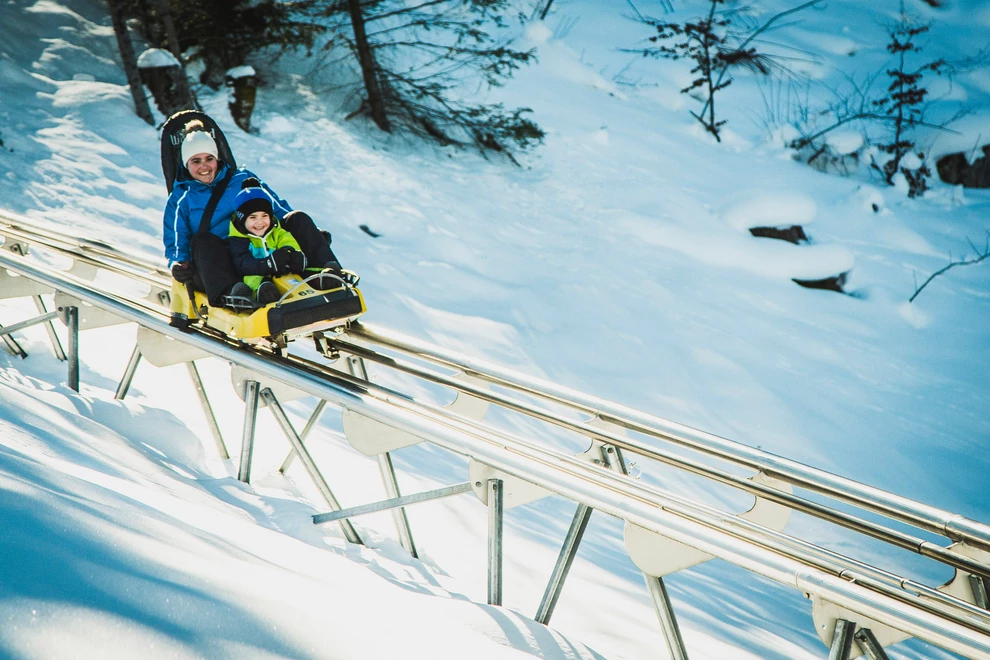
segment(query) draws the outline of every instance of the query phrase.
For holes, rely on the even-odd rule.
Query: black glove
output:
[[[177,262],[172,266],[171,271],[172,275],[175,280],[182,284],[187,284],[193,281],[195,274],[195,270],[190,262]]]
[[[248,177],[241,183],[242,190],[248,188],[257,187],[261,187],[261,183],[257,178],[253,177]]]
[[[304,273],[307,263],[304,253],[296,250],[293,250],[288,253],[289,267],[289,273],[300,274]]]
[[[284,246],[271,253],[265,260],[267,266],[271,274],[276,275],[283,275],[294,272],[298,273],[303,271],[305,267],[305,256],[300,252],[288,246]]]

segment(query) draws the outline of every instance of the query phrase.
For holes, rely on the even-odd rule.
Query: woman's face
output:
[[[201,153],[193,156],[189,159],[186,166],[192,177],[196,180],[205,184],[211,184],[215,178],[218,168],[218,160],[211,154],[205,153]]]

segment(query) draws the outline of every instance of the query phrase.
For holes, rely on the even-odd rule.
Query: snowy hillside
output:
[[[530,108],[548,138],[520,164],[384,135],[355,119],[300,55],[282,59],[273,86],[259,90],[255,135],[237,130],[226,111],[226,92],[199,91],[205,109],[223,125],[237,159],[332,232],[342,264],[361,273],[369,321],[989,523],[990,262],[952,269],[907,302],[928,275],[984,246],[989,228],[990,193],[939,183],[917,200],[861,167],[849,178],[824,174],[794,160],[782,137],[800,103],[786,101],[788,88],[822,108],[845,77],[882,71],[888,60],[884,23],[896,19],[899,4],[839,1],[795,15],[766,40],[813,82],[779,83],[777,96],[746,74],[724,91],[724,141],[716,143],[688,113],[701,105],[679,91],[689,81],[687,64],[644,59],[620,49],[641,47],[648,32],[624,1],[556,0],[546,21],[518,27],[520,42],[536,48],[540,59],[492,97]],[[355,521],[373,541],[367,549],[347,545],[337,529],[309,523],[319,508],[299,474],[276,475],[288,446],[267,413],[260,416],[253,486],[237,483],[235,462],[219,462],[184,369],[142,366],[125,403],[112,398],[133,346],[133,328],[98,329],[82,334],[82,393],[71,392],[40,328],[17,335],[31,356],[23,361],[0,351],[0,514],[4,531],[0,569],[0,657],[459,657],[632,658],[658,657],[664,646],[641,576],[625,554],[619,521],[595,515],[548,630],[531,622],[574,506],[554,497],[507,516],[504,609],[478,605],[485,601],[485,510],[469,496],[409,509],[422,561],[404,557],[385,514]],[[0,6],[0,208],[158,258],[164,200],[156,131],[135,117],[104,3],[94,0],[14,0]],[[804,597],[715,560],[667,579],[691,658],[825,658]],[[931,81],[941,112],[967,111],[951,132],[922,134],[937,155],[989,142],[990,63]],[[328,411],[311,437],[315,453],[345,507],[382,498],[376,465],[346,446],[337,413]],[[939,9],[911,0],[907,8],[933,23],[924,55],[962,61],[985,48],[990,9],[978,0],[949,0]],[[403,491],[425,490],[465,479],[462,461],[419,447],[395,455]],[[868,562],[882,550],[863,538],[795,514],[787,530]],[[224,364],[200,366],[234,455],[243,413]],[[700,489],[697,481],[671,471],[643,471],[640,479],[741,512],[750,502],[736,493]],[[900,571],[934,586],[951,577],[944,569],[905,553]],[[749,227],[803,225],[811,241],[800,245],[750,235]],[[954,658],[915,639],[891,648],[891,658]],[[0,300],[0,323],[10,325],[37,313],[29,300]],[[848,295],[799,287],[791,279],[816,279],[846,273]],[[316,402],[303,400],[286,406],[300,427]],[[783,0],[764,0],[762,17],[793,6]],[[495,414],[494,420],[526,434],[517,420]],[[675,1],[676,17],[701,5]]]

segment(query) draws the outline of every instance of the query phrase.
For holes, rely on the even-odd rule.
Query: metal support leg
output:
[[[128,364],[116,391],[115,396],[115,400],[123,400],[126,396],[142,356],[140,348],[136,345],[133,351]]]
[[[973,575],[969,575],[969,581],[973,591],[975,604],[982,609],[990,609],[990,598],[988,595],[987,580],[981,576]]]
[[[258,381],[248,380],[245,384],[245,413],[238,478],[242,482],[249,483],[251,468],[258,407],[259,385]]]
[[[311,478],[332,510],[336,511],[342,509],[315,463],[291,424],[270,388],[266,388],[261,391],[261,395],[296,452]],[[342,531],[349,542],[357,544],[364,544],[350,521],[345,519],[339,521]]]
[[[318,420],[327,403],[326,400],[320,400],[299,436],[302,441],[305,441],[310,432]],[[278,470],[284,474],[293,461],[296,455],[295,450],[291,450]]]
[[[400,507],[391,510],[393,519],[401,545],[413,558],[418,558],[418,556],[404,507]],[[397,498],[401,496],[390,454],[386,452],[377,456],[379,467],[386,493],[388,498]]]
[[[889,660],[889,658],[870,629],[862,628],[855,633],[854,638],[860,648],[869,660]]]
[[[59,311],[64,311],[66,324],[68,329],[68,386],[73,390],[79,392],[79,362],[78,339],[79,333],[78,312],[78,308],[74,306],[70,306]]]
[[[535,618],[536,621],[545,625],[548,623],[556,604],[590,518],[594,510],[586,505],[579,504],[570,527],[562,545],[560,553]],[[624,460],[619,448],[605,443],[601,448],[601,464],[610,469],[621,474],[626,474],[626,468]]]
[[[407,515],[403,507],[392,511],[393,521],[401,544],[414,559],[418,557]],[[386,493],[389,498],[401,497],[390,454],[387,452],[378,456],[379,468]],[[366,381],[370,380],[364,359],[357,356],[348,356],[346,360],[348,368],[351,374]]]
[[[502,602],[502,565],[503,511],[503,482],[499,479],[488,479],[488,509],[489,513],[488,552],[488,604],[500,606]]]
[[[224,441],[202,381],[197,368],[194,362],[191,361],[186,363],[188,372],[192,380],[202,407],[203,413],[217,446],[220,455],[223,460],[229,459],[230,455]]]
[[[59,337],[55,331],[54,326],[51,322],[47,322],[45,326],[56,358],[61,361],[65,361],[67,357],[62,347]],[[33,296],[36,307],[41,314],[47,314],[47,309],[45,303],[40,295]]]
[[[828,660],[849,660],[856,626],[855,622],[838,619],[836,622],[829,654]]]
[[[670,658],[674,660],[687,660],[688,656],[667,590],[661,578],[644,574],[645,581],[659,621],[664,634]]]
[[[562,545],[561,550],[535,617],[536,622],[547,625],[554,609],[588,523],[594,510],[585,504],[579,504],[573,517],[572,522]]]

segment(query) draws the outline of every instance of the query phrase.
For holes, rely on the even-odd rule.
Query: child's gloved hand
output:
[[[271,253],[266,259],[266,264],[273,275],[283,275],[291,273],[298,273],[305,269],[305,256],[300,252],[288,246],[284,246]]]
[[[283,248],[291,251],[288,253],[289,271],[291,273],[300,274],[304,272],[307,262],[305,255],[301,252],[290,248]]]

